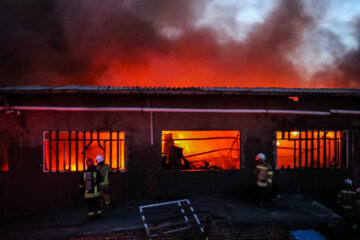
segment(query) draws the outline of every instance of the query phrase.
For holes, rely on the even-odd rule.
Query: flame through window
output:
[[[106,163],[110,165],[112,169],[120,171],[124,170],[124,132],[116,131],[46,131],[44,134],[44,171],[56,172],[57,171],[83,171],[85,164],[87,158],[93,158],[95,161],[95,157],[99,154],[103,155]]]
[[[162,131],[162,167],[166,170],[196,170],[203,169],[207,170],[216,169],[222,169],[227,170],[240,169],[240,131]]]
[[[307,131],[278,131],[276,135],[276,146],[277,168],[330,168],[328,167],[339,168],[348,167],[347,161],[348,153],[348,131],[331,131],[309,130]]]

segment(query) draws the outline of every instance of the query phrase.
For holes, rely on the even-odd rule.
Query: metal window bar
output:
[[[308,168],[308,132],[306,129],[305,134],[305,168]]]
[[[77,172],[79,168],[78,167],[78,152],[79,154],[78,145],[78,131],[76,131],[75,139],[76,149],[76,170]]]
[[[294,169],[298,168],[302,168],[302,160],[306,160],[305,161],[304,166],[306,168],[324,168],[329,167],[342,168],[347,167],[347,161],[350,143],[348,137],[349,136],[348,131],[337,130],[333,131],[307,130],[303,131],[300,131],[299,137],[298,139],[290,137],[290,131],[286,131],[281,133],[280,139],[283,140],[293,141],[294,144],[293,147],[276,147],[282,149],[293,149]],[[330,131],[334,133],[334,137],[326,137]],[[325,133],[321,138],[320,133]],[[321,166],[321,159],[323,160],[323,164]],[[302,137],[305,132],[306,136]],[[303,154],[305,154],[305,159],[304,159]],[[322,141],[323,146],[320,145]],[[316,152],[316,158],[314,157]],[[303,147],[304,143],[306,145]],[[288,134],[288,137],[285,135]]]
[[[314,130],[312,130],[311,133],[311,155],[310,153],[311,157],[311,168],[314,168]]]
[[[86,146],[86,133],[87,132],[83,131],[83,152],[82,150],[83,156],[83,170],[85,170],[85,160],[86,156],[85,152]]]
[[[71,167],[74,162],[76,172],[79,171],[79,160],[83,162],[83,169],[85,169],[86,151],[94,141],[94,131],[88,131],[90,132],[84,131],[82,132],[83,136],[79,135],[79,131],[65,131],[64,135],[60,135],[60,131],[51,131],[45,132],[45,140],[47,140],[47,145],[48,151],[47,155],[48,159],[48,166],[44,169],[50,172],[59,172],[61,167],[64,169],[60,171],[72,171]],[[117,151],[116,155],[117,157],[115,169],[119,171],[123,166],[121,161],[123,142],[125,140],[120,138],[120,131],[117,131],[117,138],[111,138],[111,134],[109,138],[100,138],[99,131],[97,138],[98,146],[103,149],[103,155],[106,156],[107,152],[105,147],[108,141],[110,148],[109,157],[110,161],[115,161],[112,158],[112,154],[113,150]],[[72,152],[75,151],[75,159],[72,159]],[[115,148],[111,147],[114,142],[118,146]],[[83,154],[83,158],[79,158],[79,153]],[[79,145],[82,141],[82,148],[79,149]],[[71,143],[75,142],[74,150]],[[74,139],[72,133],[76,133]],[[102,147],[100,141],[104,142]],[[85,137],[90,133],[89,138]],[[60,167],[60,160],[63,161]],[[67,170],[66,165],[68,164],[69,168]],[[55,157],[55,161],[53,162],[53,157]],[[66,154],[66,150],[68,150],[68,154]]]
[[[299,131],[299,167],[301,170],[302,166],[302,140],[301,142],[302,138],[301,137],[302,133],[303,132]]]
[[[68,153],[68,161],[69,171],[71,171],[71,165],[72,167],[71,162],[72,162],[71,159],[71,131],[68,131],[68,150],[69,148]]]
[[[110,131],[109,144],[110,145],[109,148],[109,156],[110,168],[112,168],[112,144],[113,146],[112,141],[112,131]]]
[[[164,236],[179,232],[189,231],[191,229],[200,229],[199,233],[207,240],[204,229],[201,224],[188,198],[174,201],[158,203],[154,204],[139,206],[139,209],[144,226],[147,237],[150,239]],[[191,237],[188,234],[187,237]]]
[[[51,172],[52,170],[52,153],[51,148],[52,150],[52,144],[51,139],[52,139],[51,137],[52,131],[49,131],[49,136],[48,134],[49,138],[48,142],[49,144],[48,152],[49,156],[49,167],[48,171]]]
[[[56,143],[56,172],[58,172],[59,168],[59,132],[57,129],[56,134],[56,141],[55,139]]]
[[[320,151],[320,132],[318,129],[317,133],[318,133],[317,137],[318,135],[317,140],[317,164],[318,162],[317,167],[320,168],[320,160],[321,156]]]
[[[326,168],[326,158],[327,160],[326,155],[326,133],[327,135],[326,131],[324,131],[323,140],[323,168]]]
[[[117,151],[117,162],[116,167],[117,165],[117,171],[119,171],[119,162],[121,162],[120,159],[119,150],[120,152],[119,141],[119,131],[117,131],[116,137],[116,141],[117,145],[116,143]]]

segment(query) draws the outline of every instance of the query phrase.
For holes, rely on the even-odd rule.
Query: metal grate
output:
[[[85,162],[87,158],[94,158],[99,154],[104,155],[105,163],[109,164],[113,171],[120,171],[124,170],[124,132],[118,131],[44,131],[44,157],[43,172],[59,172],[82,171],[85,169]]]
[[[301,131],[278,131],[276,141],[277,168],[286,168],[290,169],[299,168],[348,168],[349,144],[349,132],[344,130],[303,130]]]
[[[139,206],[139,210],[144,224],[145,230],[147,237],[151,239],[180,232],[186,232],[186,237],[188,238],[195,235],[200,236],[204,239],[207,239],[203,228],[188,198],[180,200],[165,202],[154,204]]]

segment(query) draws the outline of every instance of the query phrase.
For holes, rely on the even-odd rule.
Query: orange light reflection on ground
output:
[[[197,168],[200,168],[202,164],[206,161],[212,166],[216,166],[222,169],[230,170],[231,169],[240,169],[240,161],[239,157],[240,151],[240,131],[162,131],[162,152],[164,152],[165,134],[172,134],[175,146],[183,148],[183,154],[190,163]]]

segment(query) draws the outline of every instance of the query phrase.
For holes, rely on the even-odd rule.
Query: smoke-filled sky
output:
[[[360,88],[360,0],[145,0],[1,0],[0,5],[0,86],[37,85],[89,85],[169,87],[261,87]]]

